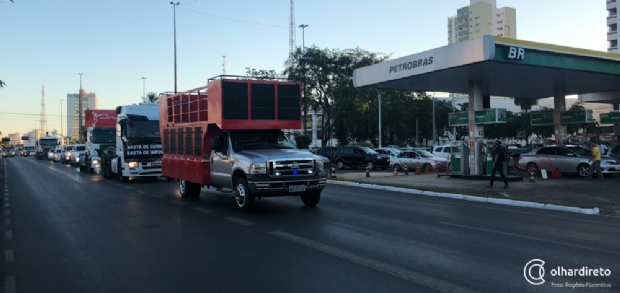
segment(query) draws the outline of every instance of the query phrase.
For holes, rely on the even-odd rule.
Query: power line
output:
[[[190,9],[181,7],[177,8],[200,14],[212,17],[217,18],[228,20],[230,21],[243,23],[256,25],[272,27],[284,28],[288,28],[286,26],[267,24],[255,22],[240,20],[227,17],[220,16],[206,13]]]

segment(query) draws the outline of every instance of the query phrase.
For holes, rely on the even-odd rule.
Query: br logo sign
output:
[[[525,52],[523,48],[515,47],[510,47],[509,49],[508,58],[510,59],[519,60],[523,60],[524,58],[524,54]]]

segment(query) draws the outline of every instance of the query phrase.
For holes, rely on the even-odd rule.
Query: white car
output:
[[[440,146],[435,146],[433,147],[432,154],[436,157],[444,158],[449,159],[450,157],[451,149],[451,145],[444,145]]]
[[[54,148],[53,159],[51,159],[55,162],[61,162],[62,160],[62,155],[63,149],[61,148],[56,148],[55,150]]]

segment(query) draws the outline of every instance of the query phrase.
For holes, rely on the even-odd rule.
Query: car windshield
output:
[[[432,153],[429,152],[424,150],[419,150],[421,151],[417,151],[422,157],[426,158],[435,157]]]
[[[245,150],[272,149],[294,149],[296,148],[292,142],[286,138],[282,132],[278,130],[248,131],[242,130],[244,131],[237,131],[231,132],[231,140],[233,145],[233,149],[237,152]]]
[[[15,150],[15,148],[13,147],[6,147],[5,150],[5,152],[14,152]]]
[[[116,134],[116,130],[112,128],[108,129],[103,129],[93,130],[92,135],[92,142],[95,143],[110,143],[115,142]]]
[[[578,155],[583,156],[592,156],[592,151],[581,147],[568,147],[569,149]]]
[[[148,137],[146,138],[155,137],[160,137],[159,132],[159,121],[155,120],[156,121],[151,120],[149,121],[133,121],[128,125],[127,130],[127,137]]]
[[[379,154],[375,151],[367,147],[361,147],[362,151],[363,149],[365,153],[373,155],[377,155]]]
[[[85,151],[85,146],[77,146],[76,149],[76,151]]]

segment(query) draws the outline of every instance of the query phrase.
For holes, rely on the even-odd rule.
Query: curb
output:
[[[328,180],[327,183],[332,184],[356,187],[371,189],[390,191],[427,196],[449,198],[470,201],[481,202],[485,202],[502,205],[514,206],[531,208],[562,211],[569,212],[592,215],[599,215],[599,210],[597,207],[591,208],[582,208],[540,203],[488,197],[474,196],[460,194],[444,193],[405,188],[387,186],[347,181],[340,181]]]

